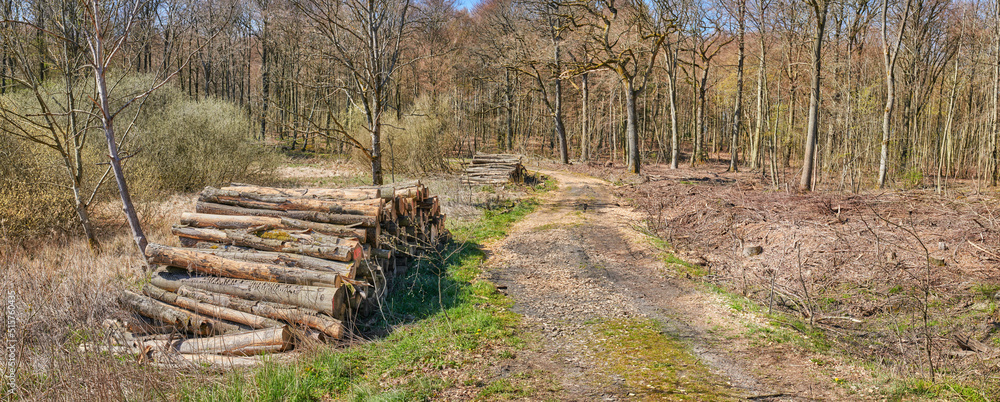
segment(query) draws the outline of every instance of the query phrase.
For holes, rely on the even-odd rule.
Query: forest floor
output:
[[[676,399],[719,400],[749,398],[757,400],[845,400],[863,396],[841,379],[858,376],[855,368],[807,347],[809,342],[777,342],[758,334],[779,331],[758,315],[732,308],[736,297],[689,280],[655,239],[642,230],[643,213],[623,204],[614,193],[615,187],[606,181],[574,173],[541,170],[558,181],[558,188],[541,198],[542,206],[514,226],[506,238],[489,246],[486,277],[515,300],[513,310],[523,316],[522,326],[538,340],[501,369],[512,372],[549,371],[561,386],[550,397],[567,400]]]

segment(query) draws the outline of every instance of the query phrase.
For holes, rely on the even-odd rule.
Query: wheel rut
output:
[[[802,388],[785,390],[782,381],[762,381],[761,377],[784,377],[779,373],[767,373],[767,364],[758,356],[748,356],[754,351],[744,342],[732,342],[739,330],[738,318],[719,299],[667,268],[659,257],[660,253],[637,228],[643,217],[614,197],[611,184],[598,179],[559,171],[541,171],[557,180],[558,188],[544,195],[538,209],[513,227],[508,237],[490,245],[487,278],[514,299],[513,311],[523,316],[523,329],[533,340],[515,359],[521,370],[539,370],[550,373],[558,384],[555,398],[563,400],[602,400],[669,399],[628,384],[620,373],[607,369],[606,358],[595,341],[602,336],[594,323],[618,320],[652,319],[659,325],[661,333],[680,341],[712,372],[722,379],[733,396],[761,400],[838,399],[835,394],[825,392],[804,394]],[[808,390],[824,388],[818,383],[809,385]]]

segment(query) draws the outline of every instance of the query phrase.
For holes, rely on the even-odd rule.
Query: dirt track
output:
[[[747,324],[756,323],[757,317],[736,313],[726,305],[722,298],[683,278],[664,264],[647,237],[636,229],[643,217],[614,197],[609,184],[601,180],[565,172],[542,171],[558,180],[558,189],[544,195],[539,209],[516,225],[507,238],[491,245],[488,276],[515,300],[514,311],[523,315],[526,332],[537,335],[539,343],[518,355],[509,371],[541,370],[550,373],[559,384],[552,397],[563,400],[678,399],[671,389],[639,389],[623,380],[622,373],[607,369],[607,357],[595,342],[595,321],[650,317],[660,324],[663,334],[682,341],[711,370],[727,383],[719,385],[739,397],[760,400],[857,399],[862,397],[837,386],[831,377],[846,367],[819,367],[810,361],[810,355],[785,344],[762,343],[746,335]],[[684,397],[705,400],[697,395]]]

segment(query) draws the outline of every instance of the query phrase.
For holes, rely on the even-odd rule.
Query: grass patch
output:
[[[600,356],[606,363],[611,373],[624,379],[628,390],[642,397],[661,400],[737,400],[736,396],[723,379],[712,373],[696,358],[685,344],[665,334],[655,320],[647,319],[628,319],[626,320],[607,320],[597,323],[597,343],[601,351]]]
[[[514,332],[520,318],[509,310],[512,300],[498,292],[493,284],[478,279],[485,256],[482,250],[482,243],[504,236],[514,223],[534,210],[538,204],[535,200],[507,202],[484,211],[483,218],[473,223],[455,225],[450,228],[455,239],[439,256],[422,260],[412,266],[405,277],[398,279],[403,286],[387,298],[386,321],[379,324],[388,335],[380,339],[344,348],[319,348],[289,364],[271,363],[245,371],[235,371],[209,384],[194,379],[182,384],[176,399],[192,401],[290,400],[305,401],[337,399],[403,401],[433,399],[444,389],[465,384],[477,375],[486,376],[484,363],[514,356],[510,350],[523,347],[524,341]],[[533,389],[514,379],[485,383],[480,393],[489,398],[522,398],[531,394]]]
[[[931,382],[923,379],[912,379],[896,383],[893,387],[889,388],[885,395],[889,401],[900,401],[918,399],[953,401],[986,402],[992,401],[989,396],[984,392],[975,388],[963,385],[950,379],[939,380],[935,382]]]

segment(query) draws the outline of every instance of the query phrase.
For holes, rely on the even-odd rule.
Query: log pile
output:
[[[470,165],[466,168],[465,173],[461,180],[463,184],[483,185],[490,184],[523,183],[526,171],[521,162],[521,156],[509,154],[488,154],[478,153],[474,155]]]
[[[147,262],[158,268],[140,293],[125,291],[119,298],[120,304],[143,318],[137,330],[147,335],[135,337],[130,332],[128,349],[158,361],[185,361],[211,365],[230,366],[247,363],[248,356],[282,352],[293,348],[296,340],[339,340],[348,336],[355,320],[368,314],[380,305],[395,277],[403,271],[409,258],[437,245],[445,234],[444,219],[438,197],[429,195],[426,187],[416,181],[390,185],[334,189],[283,189],[239,184],[220,188],[206,187],[199,195],[195,213],[185,213],[171,231],[183,247],[173,247],[152,243],[146,249]]]

